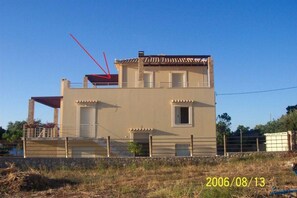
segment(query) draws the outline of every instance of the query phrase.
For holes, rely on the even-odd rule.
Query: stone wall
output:
[[[174,157],[146,158],[142,157],[120,158],[113,157],[109,158],[44,158],[0,158],[0,168],[7,167],[6,163],[13,163],[19,168],[23,170],[30,168],[41,169],[85,169],[96,168],[115,167],[138,166],[169,166],[178,166],[195,165],[210,164],[208,165],[216,164],[222,162],[226,162],[235,158],[260,157],[274,157],[279,156],[284,154],[284,152],[276,152],[272,153],[264,152],[257,153],[236,153],[230,154],[226,157],[222,156],[204,157]]]

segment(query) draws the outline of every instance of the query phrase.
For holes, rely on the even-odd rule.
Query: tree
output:
[[[0,126],[0,141],[2,139],[2,135],[7,131]]]
[[[231,128],[231,117],[226,113],[222,113],[224,114],[218,115],[217,120],[216,128],[217,134],[217,140],[218,144],[222,144],[223,142],[223,136],[226,135],[230,135],[231,131],[230,126]]]
[[[26,121],[16,121],[13,123],[14,122],[9,122],[7,128],[6,132],[2,135],[3,139],[4,139],[10,142],[13,142],[17,140],[20,140],[23,135],[23,125],[26,124]]]
[[[222,113],[224,114],[218,115],[217,120],[217,132],[219,133],[226,134],[230,134],[231,130],[230,128],[231,124],[231,117],[226,113]]]
[[[279,119],[267,122],[265,125],[256,125],[254,129],[260,131],[262,134],[267,133],[271,133],[289,131],[289,130],[296,131],[297,129],[297,109],[291,108],[288,107],[295,107],[293,106],[289,106],[285,109],[287,109],[287,114],[281,116]]]
[[[246,133],[250,132],[250,127],[246,127],[243,125],[238,125],[237,129],[233,132],[236,134],[237,134],[241,133],[239,132]]]
[[[297,129],[297,109],[295,110],[293,110],[289,112],[290,113],[286,115],[281,117],[280,120],[283,124],[285,127],[286,131],[292,130],[290,131],[296,131]]]
[[[133,154],[134,154],[134,156],[141,154],[142,150],[142,145],[135,142],[129,142],[128,147],[129,152]]]
[[[297,105],[292,105],[294,106],[289,106],[286,108],[287,112],[287,114],[288,114],[294,111],[295,110],[297,110]]]

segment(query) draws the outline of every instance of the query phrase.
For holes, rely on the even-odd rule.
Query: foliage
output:
[[[133,154],[134,154],[134,156],[141,154],[142,150],[142,145],[135,142],[129,142],[128,145],[128,151]]]
[[[0,126],[0,141],[2,139],[2,135],[7,131]]]
[[[218,144],[222,144],[223,142],[223,135],[230,135],[231,131],[230,126],[231,128],[231,117],[226,113],[222,113],[224,114],[218,115],[217,120],[216,128],[217,134],[217,140]]]
[[[9,122],[7,127],[7,131],[3,134],[3,139],[4,139],[10,142],[13,142],[17,140],[20,140],[23,135],[23,125],[26,124],[26,121],[16,121],[13,123],[14,122]]]
[[[260,131],[262,133],[269,133],[282,132],[291,130],[292,131],[296,131],[297,129],[297,110],[292,110],[287,114],[280,117],[279,119],[268,122],[264,125],[257,125],[256,124],[255,129]]]
[[[9,122],[7,128],[6,132],[2,135],[3,139],[4,139],[10,142],[14,142],[18,140],[20,140],[23,135],[23,126],[27,127],[31,127],[41,125],[41,121],[39,120],[34,121],[34,124],[30,125],[29,126],[25,120],[21,121]]]
[[[218,115],[217,120],[217,130],[220,134],[221,133],[227,134],[231,132],[230,125],[231,127],[231,117],[226,113],[222,113],[224,114]]]
[[[243,125],[238,125],[237,129],[233,132],[236,134],[239,134],[240,132],[245,133],[247,133],[251,131],[250,127],[246,127]]]
[[[287,112],[287,114],[288,114],[294,111],[295,110],[297,110],[297,105],[292,105],[294,106],[289,106],[286,108]]]
[[[296,131],[297,129],[297,109],[294,110],[290,112],[290,113],[286,115],[281,117],[280,120],[280,122],[282,122],[286,130],[289,131],[287,130]]]

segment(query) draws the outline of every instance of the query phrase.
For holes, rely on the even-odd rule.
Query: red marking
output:
[[[91,74],[89,75],[94,76],[101,78],[110,79],[111,79],[111,78],[110,74],[105,75]]]
[[[103,54],[106,65],[108,72],[107,76],[108,74],[108,79],[110,79],[111,78],[110,73],[109,67],[108,64],[105,53],[104,51]]]
[[[106,75],[95,75],[101,78],[111,79],[110,73],[108,65],[104,51],[103,53],[106,64],[106,65],[108,72],[108,74],[102,67],[92,56],[83,46],[71,33],[69,35],[75,40],[73,41],[77,41],[76,42],[85,52],[95,63]]]

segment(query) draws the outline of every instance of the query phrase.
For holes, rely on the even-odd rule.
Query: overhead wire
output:
[[[256,91],[239,92],[223,93],[216,93],[216,96],[220,96],[235,95],[253,94],[264,93],[269,92],[273,92],[286,90],[293,89],[297,89],[297,86],[293,86],[291,87],[287,87],[275,89],[262,90]]]

